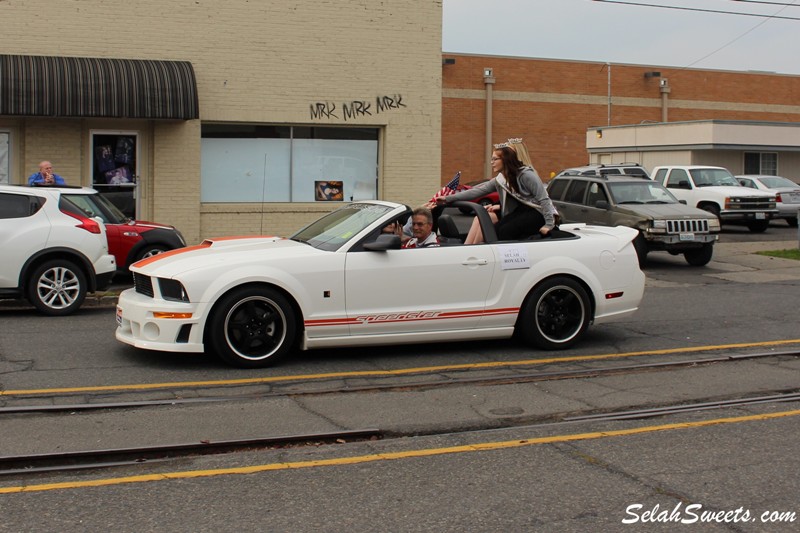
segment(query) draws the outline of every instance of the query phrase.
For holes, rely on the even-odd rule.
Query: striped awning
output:
[[[199,118],[198,96],[194,71],[191,62],[176,61],[41,56],[0,55],[0,115],[63,117],[106,117],[186,120]]]

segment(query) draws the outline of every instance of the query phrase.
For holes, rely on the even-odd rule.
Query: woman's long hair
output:
[[[523,164],[519,159],[515,150],[508,146],[503,146],[496,149],[495,152],[500,154],[503,163],[504,175],[508,182],[511,189],[516,192],[519,192],[518,181],[518,176],[523,165]]]

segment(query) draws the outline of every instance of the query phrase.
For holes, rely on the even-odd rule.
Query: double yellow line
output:
[[[230,475],[242,475],[284,470],[321,467],[330,467],[438,456],[452,454],[482,452],[546,444],[569,442],[645,434],[655,432],[699,428],[718,425],[770,420],[800,415],[800,409],[782,412],[716,419],[712,420],[639,427],[619,430],[563,435],[517,440],[481,443],[458,446],[373,454],[332,459],[263,464],[244,467],[164,473],[82,481],[8,487],[0,488],[0,494],[12,494],[95,487],[184,479],[205,478]]]

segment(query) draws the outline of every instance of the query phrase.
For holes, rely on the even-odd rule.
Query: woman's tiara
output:
[[[512,144],[520,144],[524,141],[523,140],[522,138],[510,138],[505,142],[497,144],[494,144],[494,149],[500,149],[506,147],[513,148]]]

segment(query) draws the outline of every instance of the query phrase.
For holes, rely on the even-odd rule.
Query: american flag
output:
[[[453,179],[449,182],[431,198],[430,202],[435,202],[437,198],[447,196],[453,194],[457,191],[459,184],[461,173],[459,170],[455,175]]]

